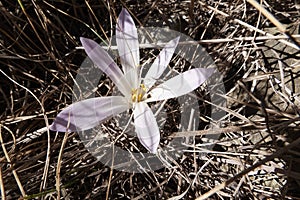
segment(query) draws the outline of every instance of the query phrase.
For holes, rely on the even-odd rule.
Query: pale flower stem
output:
[[[59,153],[58,159],[57,161],[56,174],[55,181],[56,179],[56,184],[57,200],[61,199],[60,198],[60,194],[61,190],[60,185],[61,184],[60,181],[60,175],[62,159],[63,150],[66,144],[68,137],[68,133],[69,135],[68,131],[66,131],[63,139]]]
[[[195,128],[194,114],[195,116],[195,109],[191,109],[190,117],[188,126],[187,131],[193,131],[191,130]]]
[[[109,198],[109,195],[111,183],[113,173],[114,167],[114,160],[115,156],[114,155],[115,152],[114,145],[112,146],[113,150],[112,162],[110,170],[109,179],[107,187],[106,196],[106,200],[110,199]]]

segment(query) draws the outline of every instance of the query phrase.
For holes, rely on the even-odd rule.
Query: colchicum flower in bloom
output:
[[[133,115],[134,123],[137,135],[142,145],[152,153],[156,153],[160,139],[160,132],[154,115],[147,103],[157,101],[178,97],[192,91],[198,87],[208,78],[212,75],[215,69],[195,68],[180,74],[156,86],[155,84],[167,67],[179,41],[179,37],[174,39],[167,43],[153,63],[144,77],[140,77],[139,47],[137,30],[133,20],[125,8],[120,13],[116,30],[116,36],[117,46],[122,66],[122,71],[109,55],[102,47],[92,40],[85,38],[80,38],[82,44],[87,54],[94,64],[102,70],[114,83],[124,96],[118,96],[96,97],[80,101],[72,104],[59,113],[54,121],[50,126],[50,130],[62,132],[83,131],[94,127],[103,121],[113,116],[121,113],[129,109],[133,109]]]

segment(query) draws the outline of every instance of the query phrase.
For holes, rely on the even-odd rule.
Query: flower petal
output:
[[[137,29],[133,20],[127,10],[123,8],[119,16],[118,23],[116,29],[116,40],[119,54],[124,74],[128,74],[131,70],[134,70],[134,73],[130,73],[128,80],[132,86],[136,88],[136,86],[137,88],[139,83],[137,82],[139,73],[139,63],[140,59],[139,52],[139,45],[138,38]]]
[[[69,132],[86,130],[92,128],[97,125],[102,121],[108,118],[118,114],[128,109],[129,105],[125,97],[117,96],[111,96],[109,97],[102,97],[92,98],[77,102],[72,104],[59,113],[54,121],[50,126],[50,130],[55,131],[64,132],[69,131]]]
[[[215,70],[214,68],[195,68],[197,69],[192,69],[176,76],[159,85],[155,88],[149,92],[150,96],[150,98],[146,99],[146,102],[150,102],[155,101],[164,100],[180,96],[188,93],[192,91],[198,87],[206,80],[212,75]]]
[[[152,153],[156,153],[157,148],[159,144],[160,138],[160,134],[158,126],[155,118],[153,113],[147,103],[143,102],[140,102],[136,104],[133,112],[134,116],[134,122],[138,138],[142,145]]]
[[[171,59],[178,44],[180,37],[178,37],[174,39],[170,41],[169,41],[160,53],[156,58],[154,62],[149,69],[144,79],[144,84],[148,87],[146,88],[150,88],[155,84],[156,80],[160,78],[160,77],[167,67]]]
[[[94,41],[93,40],[81,37],[80,39],[83,46],[86,52],[89,57],[94,63],[97,66],[113,81],[118,88],[125,96],[129,96],[131,92],[131,88],[127,80],[121,70],[106,51],[98,44]]]

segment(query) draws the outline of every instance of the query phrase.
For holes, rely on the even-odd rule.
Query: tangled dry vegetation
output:
[[[254,7],[240,0],[179,1],[181,0],[101,1],[25,1],[2,0],[0,4],[0,59],[0,106],[0,190],[2,199],[174,199],[196,199],[208,192],[211,199],[300,199],[300,148],[299,126],[300,120],[300,73],[299,46],[285,35]],[[218,129],[210,130],[208,124],[212,122],[210,117],[210,97],[204,91],[197,90],[197,95],[206,101],[201,101],[200,131],[191,133],[194,137],[194,144],[178,159],[168,161],[168,165],[161,169],[145,173],[131,173],[115,170],[98,161],[86,150],[77,133],[63,133],[47,132],[47,125],[51,123],[58,112],[72,102],[72,90],[77,72],[86,55],[79,47],[79,37],[83,36],[100,42],[114,35],[116,17],[123,6],[130,11],[138,26],[149,26],[168,27],[188,35],[201,44],[214,60],[218,70],[222,73],[226,93],[218,98],[225,98],[228,103],[219,109],[227,112],[223,118],[213,122],[221,124]],[[285,27],[295,40],[299,39],[299,6],[296,1],[289,0],[283,1],[268,0],[261,3]],[[112,86],[109,79],[105,76],[100,80],[105,83],[98,95],[109,95]],[[166,104],[169,108],[168,112],[181,113],[175,99]],[[173,66],[180,71],[187,63],[173,59]],[[130,152],[130,144],[122,139],[123,147]],[[162,133],[162,140],[166,140],[171,133]],[[204,136],[216,133],[221,134],[218,138]],[[170,131],[176,120],[168,120]],[[113,124],[105,123],[103,127],[114,128]],[[213,145],[212,149],[206,148],[208,143]],[[132,143],[137,144],[133,138]]]

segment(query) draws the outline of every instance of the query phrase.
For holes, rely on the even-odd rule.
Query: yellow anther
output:
[[[140,87],[136,89],[132,89],[132,102],[138,102],[142,101],[144,96],[146,93],[146,88],[144,84],[140,84]]]

